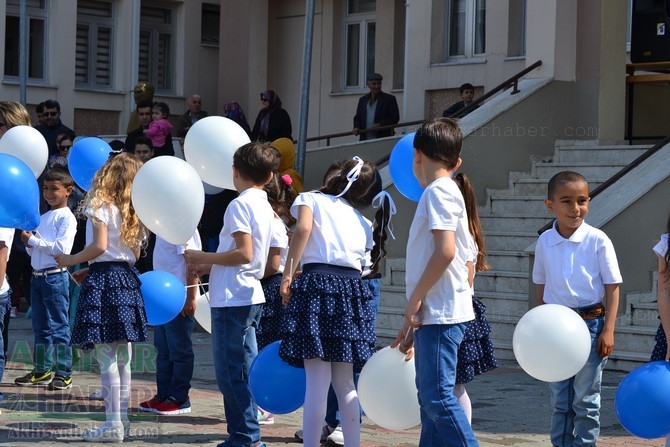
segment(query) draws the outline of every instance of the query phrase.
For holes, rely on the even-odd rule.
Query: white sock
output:
[[[131,387],[131,370],[132,350],[132,346],[130,342],[125,343],[120,343],[116,353],[118,353],[117,360],[120,383],[120,403],[119,408],[121,421],[128,422],[129,420],[127,412],[128,412],[128,404]]]
[[[120,380],[119,371],[117,363],[117,351],[120,343],[96,344],[95,351],[95,356],[100,366],[103,394],[105,397],[106,423],[99,429],[105,429],[109,427],[121,425],[120,408]]]
[[[331,364],[320,359],[305,359],[304,364],[306,376],[306,391],[303,415],[303,443],[304,447],[319,447],[323,422],[325,418],[328,391],[331,379]]]
[[[337,396],[340,415],[340,421],[346,446],[358,446],[360,443],[360,408],[358,395],[354,384],[353,367],[352,363],[331,362],[332,380],[333,388]]]
[[[454,388],[454,394],[456,397],[460,406],[462,407],[466,415],[468,421],[471,425],[472,414],[472,410],[471,401],[464,385],[465,384],[456,384]]]

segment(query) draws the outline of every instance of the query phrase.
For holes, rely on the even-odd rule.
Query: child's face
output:
[[[160,108],[153,108],[152,111],[152,119],[155,120],[159,120],[165,118],[165,115]]]
[[[474,90],[472,89],[465,89],[462,94],[462,98],[465,103],[468,104],[472,102],[473,102],[474,96]]]
[[[72,190],[72,186],[65,187],[60,181],[44,181],[43,190],[43,197],[52,209],[62,208],[67,206],[67,200]]]
[[[72,141],[67,138],[63,138],[58,145],[59,154],[65,157],[67,157],[71,148],[72,148]]]
[[[135,155],[139,157],[143,163],[145,163],[150,160],[153,156],[153,149],[152,151],[150,147],[145,144],[136,144],[135,147],[134,151]]]
[[[558,185],[551,199],[545,199],[545,204],[550,212],[555,215],[558,231],[563,237],[568,238],[574,233],[583,222],[588,212],[588,208],[590,199],[589,194],[588,184],[582,181],[577,181]]]

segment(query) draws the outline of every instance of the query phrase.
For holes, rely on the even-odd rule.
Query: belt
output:
[[[55,274],[63,273],[67,271],[67,268],[63,267],[59,268],[55,268],[39,270],[33,270],[32,275],[35,277],[41,277],[50,275]]]
[[[595,305],[587,307],[574,309],[584,320],[591,320],[599,318],[604,317],[606,313],[606,311],[603,305],[599,303]]]

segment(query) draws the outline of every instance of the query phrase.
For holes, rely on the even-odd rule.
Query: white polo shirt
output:
[[[11,251],[15,230],[12,228],[0,228],[0,241],[3,241],[7,248],[7,259],[1,261],[8,262]],[[5,276],[4,278],[0,278],[0,294],[4,294],[8,292],[10,287],[8,282],[8,278]]]
[[[163,271],[167,272],[179,278],[185,285],[187,281],[186,272],[186,263],[183,255],[186,249],[197,250],[202,250],[202,243],[197,229],[191,238],[183,245],[172,244],[164,239],[157,235],[153,255],[153,264],[154,270]]]

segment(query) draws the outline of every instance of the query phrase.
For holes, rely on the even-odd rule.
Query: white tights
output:
[[[464,384],[456,384],[454,388],[454,394],[457,399],[459,404],[463,409],[466,415],[468,421],[471,425],[472,414],[472,410],[471,401],[467,392]]]
[[[358,446],[360,442],[360,413],[358,396],[354,385],[353,374],[353,367],[352,363],[332,362],[326,362],[320,359],[305,359],[304,363],[306,375],[306,392],[303,416],[303,446],[308,447],[318,447],[320,443],[320,437],[326,410],[328,390],[331,383],[337,396],[340,415],[340,421],[346,446]]]
[[[102,391],[105,401],[106,417],[106,421],[102,428],[114,426],[119,426],[124,422],[128,422],[128,417],[127,413],[129,396],[131,387],[131,362],[132,350],[130,342],[117,342],[113,343],[96,345],[95,350],[95,356],[100,366],[101,373]]]

